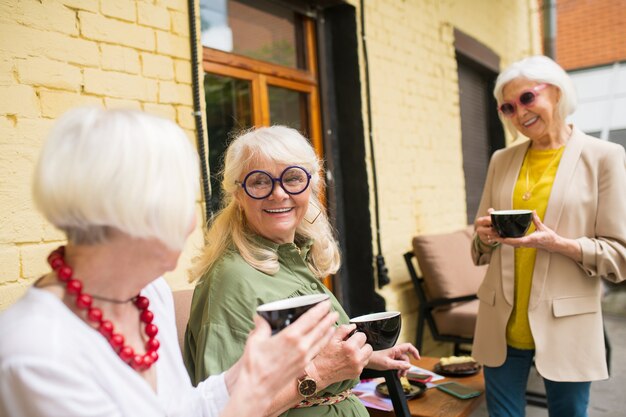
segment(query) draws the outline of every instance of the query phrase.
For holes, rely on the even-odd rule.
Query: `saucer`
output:
[[[412,389],[408,392],[404,392],[406,399],[409,400],[421,396],[426,390],[426,385],[420,382],[414,381],[409,380]],[[388,388],[386,383],[384,382],[377,385],[375,389],[376,393],[386,398],[390,397]]]

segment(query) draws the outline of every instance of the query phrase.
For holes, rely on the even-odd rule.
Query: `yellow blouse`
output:
[[[535,210],[541,220],[544,216],[551,190],[563,152],[565,147],[550,150],[528,150],[521,168],[513,193],[513,208]],[[515,348],[522,349],[534,349],[534,341],[528,319],[528,307],[536,254],[536,248],[515,248],[515,286],[514,307],[507,325],[507,344]],[[527,234],[534,232],[535,228],[532,223]]]

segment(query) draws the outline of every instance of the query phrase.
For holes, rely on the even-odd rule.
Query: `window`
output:
[[[283,124],[297,129],[311,140],[319,155],[323,156],[315,48],[314,21],[293,11],[286,7],[266,0],[233,0],[212,2],[201,1],[202,41],[206,47],[203,53],[208,136],[209,140],[209,160],[213,194],[211,200],[212,209],[217,209],[220,201],[218,176],[224,151],[232,134],[249,127]]]
[[[608,130],[608,141],[620,144],[626,148],[626,129],[617,129],[613,130]],[[590,135],[601,139],[602,132],[600,131],[594,131],[586,133]]]
[[[209,204],[214,212],[219,209],[221,198],[219,173],[222,167],[223,155],[231,136],[244,129],[254,126],[285,125],[295,128],[310,140],[319,156],[323,157],[317,66],[315,24],[314,20],[276,2],[265,0],[201,0],[200,4],[203,51],[204,85],[206,102],[209,160],[212,194]]]
[[[496,103],[492,93],[499,66],[499,58],[490,50],[472,38],[455,29],[455,44],[457,59],[459,89],[464,177],[465,177],[467,223],[472,224],[476,216],[486,177],[490,158],[493,152],[498,149],[504,147],[504,134],[497,115]]]
[[[278,65],[307,70],[302,16],[290,9],[268,0],[207,0],[201,2],[202,42],[204,46]]]

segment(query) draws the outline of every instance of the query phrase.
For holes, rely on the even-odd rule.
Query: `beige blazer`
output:
[[[602,278],[615,282],[623,281],[626,274],[626,153],[622,146],[597,139],[586,135],[574,127],[563,154],[552,188],[543,222],[561,236],[578,240],[582,250],[582,262],[578,263],[562,255],[538,250],[533,275],[528,314],[531,330],[536,344],[535,361],[537,370],[545,378],[556,381],[591,381],[609,378],[606,363],[601,310]],[[514,248],[503,244],[490,252],[480,252],[473,246],[472,256],[476,264],[490,264],[478,292],[480,303],[473,347],[474,358],[488,366],[500,366],[506,358],[506,328],[514,303]],[[511,209],[513,190],[530,141],[524,142],[498,151],[492,156],[477,217],[487,215],[487,208]]]

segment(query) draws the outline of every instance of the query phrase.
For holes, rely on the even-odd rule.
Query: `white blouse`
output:
[[[175,315],[171,291],[163,278],[159,278],[146,287],[141,293],[150,299],[150,309],[155,314],[154,322],[159,328],[158,338],[160,342],[159,359],[156,364],[157,392],[128,365],[121,360],[104,337],[68,309],[58,298],[44,290],[31,287],[22,299],[0,315],[0,417],[73,416],[90,417],[137,416],[192,416],[215,417],[222,410],[229,398],[223,374],[211,377],[194,388],[184,366],[176,332]]]

